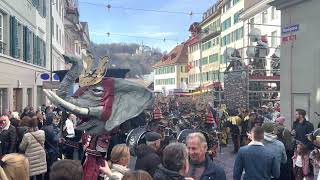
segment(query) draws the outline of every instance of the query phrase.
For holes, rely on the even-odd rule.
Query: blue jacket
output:
[[[271,154],[275,155],[277,160],[279,164],[285,164],[287,161],[287,157],[285,147],[283,143],[281,141],[277,140],[277,136],[269,133],[264,133],[264,141],[263,143],[267,150],[269,150]]]
[[[280,175],[280,167],[275,156],[270,153],[264,146],[255,144],[249,145],[251,144],[248,145],[240,148],[240,149],[236,158],[234,166],[234,170],[233,174],[234,180],[241,180],[241,177],[244,170],[245,172],[243,179],[244,180],[270,180],[272,176],[277,179]]]
[[[200,180],[226,180],[226,175],[224,169],[219,165],[212,161],[209,157],[210,156],[206,156],[205,169],[203,173],[200,178]],[[190,162],[191,163],[190,166],[192,166],[192,163]]]

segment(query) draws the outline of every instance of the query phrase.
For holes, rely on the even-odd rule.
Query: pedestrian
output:
[[[23,137],[21,142],[19,148],[21,152],[24,152],[25,156],[28,158],[30,170],[30,175],[31,179],[42,180],[43,180],[44,176],[44,175],[47,171],[46,152],[44,148],[45,138],[45,134],[43,130],[38,130],[37,127],[37,119],[35,116],[34,118],[30,118],[25,122],[28,128],[27,132]]]
[[[251,131],[249,138],[253,139],[248,145],[241,147],[238,153],[234,164],[233,175],[234,180],[241,180],[242,175],[244,171],[243,180],[270,180],[272,177],[277,178],[280,176],[280,170],[279,163],[277,163],[276,157],[268,151],[266,147],[265,148],[263,144],[264,138],[264,130],[260,127],[254,127]]]
[[[293,127],[292,134],[295,138],[297,140],[301,142],[306,145],[307,145],[308,150],[312,150],[313,148],[312,143],[308,140],[306,135],[313,132],[314,129],[313,124],[306,120],[306,111],[302,109],[297,109],[296,112],[296,120],[293,124]]]
[[[111,152],[110,159],[110,163],[106,162],[105,163],[103,167],[100,167],[100,169],[106,176],[105,175],[105,180],[121,180],[125,173],[129,171],[128,167],[127,169],[130,159],[130,151],[129,147],[125,144],[119,144],[115,146],[114,146]]]
[[[298,142],[293,158],[292,156],[293,163],[294,180],[306,180],[311,179],[308,177],[310,172],[309,159],[310,161],[307,147],[300,142],[299,144]]]
[[[264,130],[264,141],[263,143],[265,147],[269,152],[275,156],[279,167],[281,168],[282,167],[287,163],[287,157],[284,144],[281,141],[277,140],[277,137],[274,133],[273,135],[275,124],[271,122],[266,122],[264,123],[263,123],[262,127]],[[274,178],[272,179],[276,179],[278,178]]]
[[[50,169],[50,180],[82,180],[83,176],[83,170],[80,161],[74,160],[65,159],[65,160],[58,161],[53,164]]]
[[[29,180],[29,164],[28,160],[25,156],[21,154],[11,153],[12,154],[8,154],[2,157],[0,161],[0,179],[3,180]]]
[[[130,171],[126,173],[125,174],[122,179],[123,180],[152,180],[152,178],[146,171],[140,170],[136,170],[138,171]]]
[[[16,128],[13,126],[12,126],[8,116],[4,115],[3,114],[0,118],[0,157],[6,154],[12,153],[16,152],[16,143],[17,137]]]
[[[60,155],[59,147],[60,131],[58,124],[59,123],[57,117],[52,113],[48,113],[46,119],[43,129],[43,130],[45,133],[45,148],[47,152],[47,159],[48,167],[52,167],[51,166],[55,161],[57,161]],[[50,169],[48,169],[48,171],[46,174],[46,179],[49,178]]]
[[[225,172],[223,168],[212,161],[207,154],[207,150],[208,148],[206,140],[203,134],[198,132],[194,133],[192,133],[187,136],[186,141],[187,147],[189,152],[189,156],[190,160],[189,159],[190,166],[189,170],[187,174],[187,177],[191,177],[196,180],[206,180],[213,179],[226,180],[226,176]]]
[[[160,148],[161,136],[159,133],[153,132],[147,132],[145,135],[146,144],[142,144],[138,146],[136,150],[137,154],[137,158],[135,168],[135,170],[143,170],[147,172],[152,176],[153,176],[155,171],[160,163],[161,163],[161,159],[157,153],[159,152],[157,152]]]
[[[156,171],[153,177],[154,180],[185,180],[185,176],[186,176],[189,169],[189,163],[188,152],[187,148],[185,144],[179,143],[172,143],[165,147],[163,154],[162,163]]]
[[[63,127],[64,137],[66,141],[75,142],[75,130],[76,118],[77,118],[74,114],[70,113],[68,116],[67,120],[65,122],[65,126]],[[73,156],[74,148],[67,144],[64,144],[63,147],[63,153],[65,158],[68,159],[73,159]]]

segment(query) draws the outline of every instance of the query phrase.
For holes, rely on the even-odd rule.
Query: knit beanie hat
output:
[[[275,127],[274,123],[270,122],[266,122],[262,124],[262,127],[266,133],[273,133]]]

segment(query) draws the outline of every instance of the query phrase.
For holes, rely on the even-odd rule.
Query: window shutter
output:
[[[37,35],[37,63],[38,61],[37,65],[41,65],[40,49],[40,39]]]
[[[43,17],[46,17],[46,0],[43,0]],[[49,2],[51,3],[50,0]]]
[[[47,43],[43,42],[43,49],[44,53],[43,51],[44,59],[43,66],[46,67],[46,44]]]
[[[30,62],[30,31],[27,27],[26,29],[26,58],[27,62]]]
[[[36,48],[36,36],[33,32],[33,64],[37,64]]]
[[[23,26],[23,59],[26,63],[27,61],[27,27],[25,26]]]
[[[14,33],[13,31],[14,39],[14,56],[15,58],[19,58],[18,49],[19,44],[18,43],[19,39],[18,34],[18,24],[16,19],[14,16],[13,25],[13,29]]]
[[[9,21],[10,19],[9,25],[10,23],[10,56],[14,57],[13,56],[14,54],[13,51],[14,53],[13,48],[13,43],[14,45],[13,38],[13,18],[11,15],[10,17]]]

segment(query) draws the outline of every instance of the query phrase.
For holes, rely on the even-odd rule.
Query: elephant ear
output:
[[[154,97],[152,92],[148,89],[141,85],[123,79],[119,79],[115,78],[114,81],[114,97],[112,105],[112,112],[108,120],[106,121],[105,128],[108,131],[110,131],[124,122],[137,116],[142,113],[144,109],[150,105],[153,101]]]

